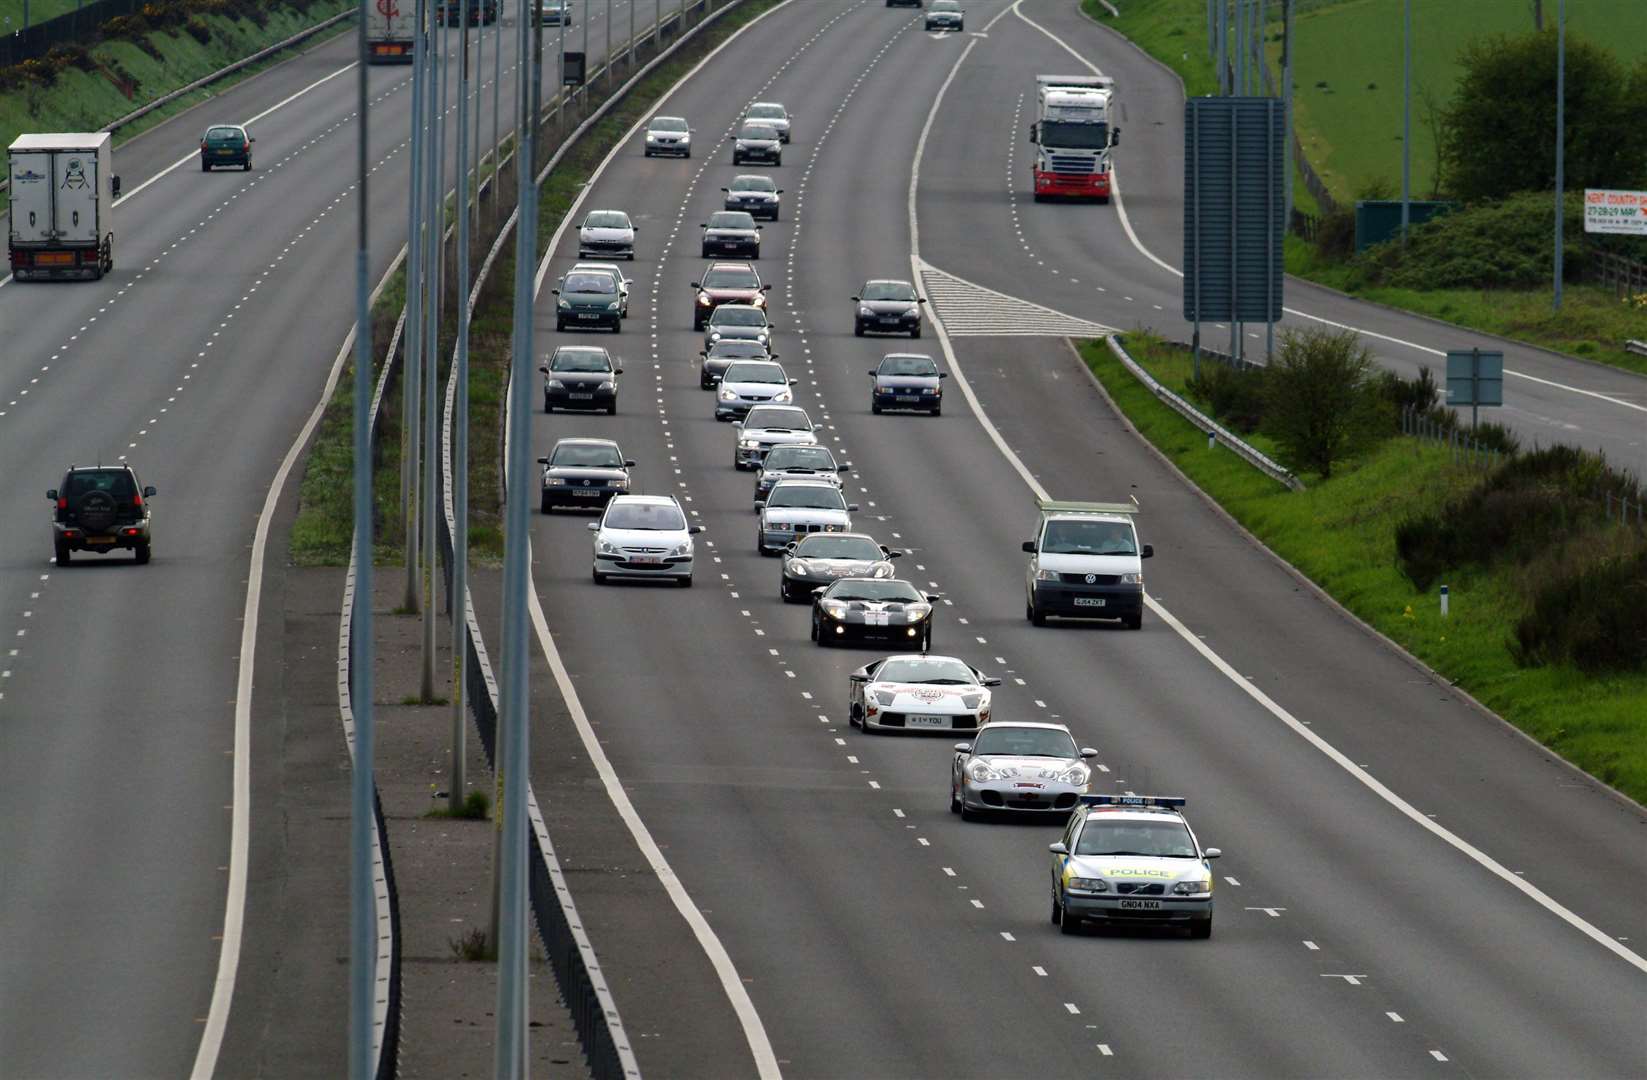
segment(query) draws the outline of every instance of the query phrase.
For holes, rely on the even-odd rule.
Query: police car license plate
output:
[[[890,617],[888,613],[882,612],[866,612],[864,617],[866,626],[886,626],[890,624]]]
[[[1076,597],[1073,602],[1074,606],[1089,607],[1104,607],[1106,603],[1105,598],[1098,598]]]
[[[1122,910],[1159,910],[1163,904],[1158,900],[1132,899],[1121,899],[1118,904]]]
[[[909,714],[906,718],[906,727],[935,728],[941,728],[946,729],[950,727],[950,717],[941,715]]]

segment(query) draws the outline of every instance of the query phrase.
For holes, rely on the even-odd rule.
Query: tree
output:
[[[1296,471],[1311,471],[1328,478],[1335,464],[1387,434],[1391,426],[1389,408],[1381,393],[1371,353],[1353,331],[1311,330],[1285,334],[1279,356],[1269,364],[1265,385],[1264,430],[1280,443],[1284,462]]]
[[[1442,112],[1440,158],[1454,195],[1468,201],[1498,199],[1518,191],[1554,189],[1557,35],[1552,29],[1511,37],[1496,35],[1473,40],[1460,55],[1461,76],[1450,103]],[[1612,52],[1568,33],[1566,43],[1565,183],[1569,191],[1589,187],[1629,188],[1647,185],[1647,128],[1640,119],[1647,111],[1647,59],[1628,70]]]

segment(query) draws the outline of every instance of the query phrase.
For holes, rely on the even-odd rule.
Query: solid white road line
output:
[[[1446,351],[1340,322],[1290,307],[1283,307],[1284,313],[1400,346],[1433,356],[1446,356]],[[1138,252],[1169,273],[1181,278],[1183,273],[1151,252],[1142,242],[1134,230],[1127,215],[1117,174],[1112,162],[1112,189],[1119,220],[1129,240]],[[1647,414],[1647,405],[1638,404],[1595,391],[1585,389],[1504,368],[1505,375],[1598,400]],[[1009,9],[1020,19],[1052,40],[1095,74],[1102,74],[1101,70],[1060,37],[1022,13],[1020,0]]]
[[[1236,687],[1407,818],[1446,843],[1636,969],[1647,974],[1646,960],[1471,844],[1436,823],[1344,755],[1235,670],[1160,603],[1146,594],[1145,602],[1154,613]],[[1011,449],[985,413],[961,371],[954,350],[940,320],[929,310],[952,375],[991,441],[1036,496],[1047,500],[1049,493]],[[915,149],[907,203],[911,241],[911,266],[918,278],[921,265],[916,194],[920,176],[920,165],[930,131],[949,86],[978,39],[973,39],[958,57],[936,95]],[[1018,13],[1019,0],[1006,12]],[[1084,62],[1067,43],[1063,46]]]

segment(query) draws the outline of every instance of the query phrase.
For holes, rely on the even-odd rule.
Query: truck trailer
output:
[[[1033,194],[1036,202],[1052,197],[1094,198],[1101,203],[1108,203],[1111,194],[1110,165],[1111,149],[1118,141],[1120,131],[1110,123],[1115,80],[1105,76],[1068,76],[1042,75],[1037,77],[1037,118],[1030,128],[1030,142],[1037,147],[1033,158]]]
[[[98,279],[112,270],[112,206],[120,191],[120,179],[112,173],[112,135],[108,132],[19,135],[7,150],[10,182],[9,253],[11,271],[16,281],[55,279]]]
[[[412,63],[414,59],[414,13],[410,10],[403,14],[400,0],[371,0],[367,7],[368,62],[373,64],[392,63]]]

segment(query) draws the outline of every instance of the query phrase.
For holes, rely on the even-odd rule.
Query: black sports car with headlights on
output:
[[[613,496],[630,491],[630,470],[636,462],[624,458],[618,444],[612,440],[592,438],[563,438],[556,443],[549,456],[536,459],[542,465],[540,510],[546,515],[558,506],[601,510]]]
[[[931,645],[934,601],[941,599],[941,593],[924,593],[907,581],[899,579],[845,578],[815,592],[811,630],[811,638],[821,646],[869,642],[900,645],[913,650],[927,651]]]
[[[750,213],[739,210],[727,210],[713,213],[702,225],[701,253],[704,258],[712,258],[718,255],[741,255],[757,259],[760,255],[761,226],[755,223]]]
[[[869,535],[861,533],[810,533],[788,545],[785,550],[781,574],[780,595],[784,602],[801,602],[811,597],[815,590],[847,577],[882,579],[892,579],[894,571],[891,561],[904,553],[881,546]]]
[[[777,360],[777,354],[770,353],[766,344],[750,339],[728,338],[713,343],[709,349],[699,351],[702,362],[700,369],[700,389],[712,390],[719,384],[729,366],[739,360]]]
[[[842,483],[841,474],[850,471],[852,467],[849,462],[837,463],[829,448],[819,445],[789,445],[774,447],[764,458],[756,479],[754,498],[757,510],[772,489],[785,479],[821,479],[830,481],[840,488]]]
[[[852,299],[855,305],[854,334],[860,337],[871,331],[881,333],[907,333],[914,338],[920,338],[922,331],[922,315],[920,305],[927,302],[908,281],[896,280],[870,280]]]
[[[879,414],[888,409],[903,409],[928,412],[935,416],[940,415],[942,406],[942,381],[948,373],[940,372],[933,358],[923,354],[893,353],[885,355],[878,367],[868,371],[873,380],[871,401],[872,413]]]

